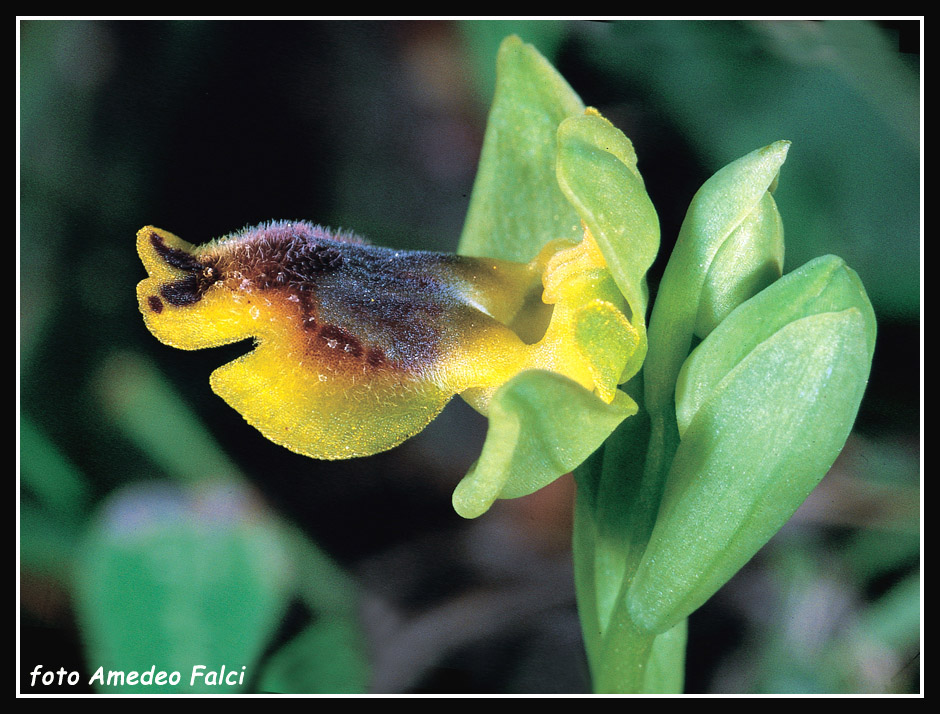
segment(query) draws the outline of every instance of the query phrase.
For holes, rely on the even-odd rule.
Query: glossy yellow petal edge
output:
[[[403,251],[373,246],[349,234],[337,233],[306,222],[274,221],[196,247],[166,231],[148,225],[137,233],[137,250],[149,276],[137,286],[138,301],[146,326],[161,342],[183,349],[201,349],[252,338],[255,349],[211,373],[211,388],[271,441],[312,458],[336,459],[367,455],[390,449],[424,428],[456,393],[485,414],[494,390],[525,369],[543,369],[563,374],[610,404],[630,354],[637,348],[637,332],[624,315],[625,305],[589,232],[579,244],[554,240],[528,264],[427,252]]]

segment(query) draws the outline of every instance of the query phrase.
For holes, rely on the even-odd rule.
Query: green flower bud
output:
[[[781,277],[784,257],[784,236],[782,220],[772,195],[768,190],[722,242],[708,269],[699,302],[694,334],[703,339],[736,307]]]
[[[774,185],[789,148],[789,141],[779,141],[748,154],[721,169],[705,183],[692,200],[662,280],[652,313],[646,376],[648,405],[657,421],[669,407],[668,403],[680,368],[688,353],[693,335],[711,326],[762,284],[765,278],[754,279],[753,272],[764,275],[783,250],[773,248],[782,238],[775,206],[764,198]],[[740,261],[742,268],[731,267]]]
[[[859,277],[838,258],[826,255],[801,267],[737,308],[700,344],[683,366],[675,396],[681,440],[669,473],[659,515],[648,546],[626,597],[632,620],[649,631],[663,632],[694,611],[736,572],[782,526],[829,469],[849,435],[868,379],[876,332],[875,317]]]

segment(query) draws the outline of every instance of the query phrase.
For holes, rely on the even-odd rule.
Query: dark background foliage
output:
[[[723,164],[779,138],[794,141],[776,196],[787,231],[787,271],[822,253],[837,253],[861,274],[879,317],[879,340],[871,380],[855,432],[835,467],[789,525],[723,590],[691,619],[687,691],[912,692],[919,687],[920,26],[918,22],[640,22],[56,21],[20,22],[19,388],[20,392],[20,663],[22,692],[35,663],[91,673],[90,632],[77,613],[78,583],[95,579],[101,552],[88,545],[121,502],[154,512],[153,485],[174,489],[178,500],[211,482],[236,482],[244,500],[230,508],[235,520],[259,513],[295,526],[352,577],[371,692],[583,692],[589,689],[570,574],[570,480],[517,501],[502,502],[476,522],[462,521],[450,507],[450,492],[479,452],[487,424],[458,399],[422,434],[389,453],[346,462],[314,462],[268,443],[209,390],[209,372],[246,350],[246,345],[189,354],[165,348],[146,332],[137,310],[133,286],[145,276],[134,250],[135,231],[150,222],[195,243],[271,218],[307,219],[353,230],[382,245],[454,251],[481,147],[499,40],[515,31],[549,57],[587,104],[596,106],[632,139],[663,228],[663,251],[650,276],[653,291],[693,191]],[[255,672],[326,613],[288,588]],[[182,520],[200,517],[181,505]]]

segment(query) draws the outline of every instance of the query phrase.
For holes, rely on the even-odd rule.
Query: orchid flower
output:
[[[716,172],[693,198],[648,317],[646,274],[659,249],[659,224],[630,139],[580,99],[536,49],[511,36],[504,41],[497,61],[497,86],[468,215],[456,255],[377,247],[355,236],[306,222],[271,221],[196,247],[150,225],[139,231],[136,248],[150,276],[138,285],[138,303],[149,331],[168,345],[199,350],[253,337],[255,349],[211,373],[212,389],[272,441],[316,459],[366,456],[395,446],[424,428],[456,394],[490,420],[483,453],[454,492],[454,508],[465,517],[481,516],[497,498],[524,496],[573,470],[577,487],[574,533],[575,580],[585,643],[596,691],[680,692],[687,617],[736,572],[781,527],[829,469],[849,435],[867,382],[877,331],[873,310],[858,276],[836,256],[823,256],[783,276],[783,222],[773,195],[791,144],[782,140],[752,151]]]

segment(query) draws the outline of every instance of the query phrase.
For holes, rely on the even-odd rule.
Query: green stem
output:
[[[640,693],[645,691],[646,676],[649,665],[650,656],[656,636],[641,630],[628,620],[623,620],[614,624],[606,634],[603,650],[593,673],[593,684],[595,693]]]
[[[662,467],[649,468],[646,459],[651,437],[649,420],[642,408],[637,415],[624,422],[599,451],[574,472],[578,486],[574,527],[574,559],[576,588],[583,633],[595,691],[609,693],[663,692],[681,689],[685,642],[674,635],[662,635],[664,646],[657,636],[636,626],[627,612],[625,594],[648,541],[658,508]],[[643,387],[641,378],[636,378],[625,389],[642,403]],[[655,655],[655,665],[651,671],[651,655]]]

